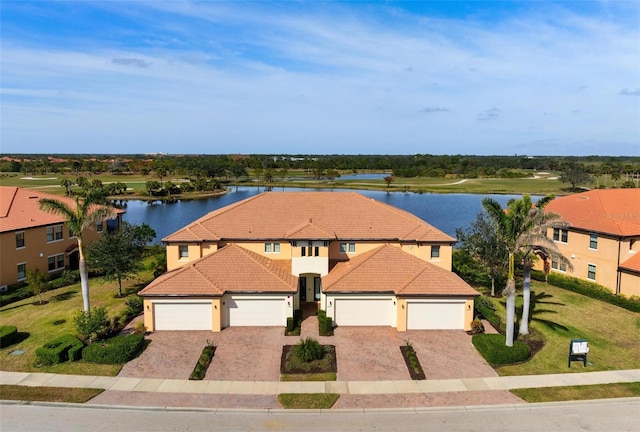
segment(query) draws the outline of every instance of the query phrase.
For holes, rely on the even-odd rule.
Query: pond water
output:
[[[442,194],[425,194],[360,190],[355,192],[410,212],[451,236],[455,237],[456,228],[466,229],[475,220],[477,213],[482,211],[481,201],[486,197],[492,197],[504,206],[510,198],[520,198],[519,195]],[[212,211],[263,192],[265,187],[239,187],[230,189],[228,193],[223,196],[201,200],[190,200],[165,203],[131,200],[124,203],[125,214],[122,220],[134,224],[148,223],[156,232],[156,242],[206,214]],[[320,190],[329,191],[330,189],[275,188],[271,193],[287,193],[287,191],[309,191]],[[342,189],[333,189],[335,191],[347,191]]]

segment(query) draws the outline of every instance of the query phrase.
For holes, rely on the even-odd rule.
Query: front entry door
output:
[[[298,290],[301,302],[305,302],[306,300],[306,277],[300,277],[299,280],[299,290]]]
[[[314,277],[314,300],[316,301],[320,301],[321,285],[321,278],[319,277]]]

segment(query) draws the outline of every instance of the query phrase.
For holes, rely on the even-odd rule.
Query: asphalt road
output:
[[[20,431],[30,432],[49,431],[89,431],[93,432],[110,431],[331,431],[339,432],[354,431],[451,431],[456,432],[489,430],[493,432],[508,431],[528,432],[533,431],[640,431],[640,398],[592,401],[500,406],[411,409],[399,410],[309,411],[293,411],[199,410],[150,408],[146,409],[106,408],[83,405],[59,404],[40,404],[28,405],[5,403],[0,404],[0,428],[1,432]]]

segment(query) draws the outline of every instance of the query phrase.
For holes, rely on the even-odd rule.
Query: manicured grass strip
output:
[[[636,397],[640,397],[640,382],[623,383],[596,385],[536,388],[522,389],[517,389],[511,390],[511,392],[526,401],[531,403],[538,402],[546,402],[576,400],[615,398]]]
[[[336,381],[337,377],[335,372],[329,372],[325,373],[318,373],[296,374],[281,374],[281,381]]]
[[[103,389],[80,388],[48,387],[33,387],[13,385],[0,385],[0,399],[7,400],[36,401],[56,402],[77,403],[84,403],[88,401],[103,392]]]
[[[278,395],[278,402],[286,409],[330,409],[338,399],[340,395],[331,393],[307,393],[299,394],[285,393]]]

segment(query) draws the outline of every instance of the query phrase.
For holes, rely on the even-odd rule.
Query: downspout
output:
[[[616,283],[616,295],[619,295],[620,293],[621,276],[620,265],[621,247],[622,237],[620,237],[618,241],[618,254],[617,261],[616,274],[617,278]]]

